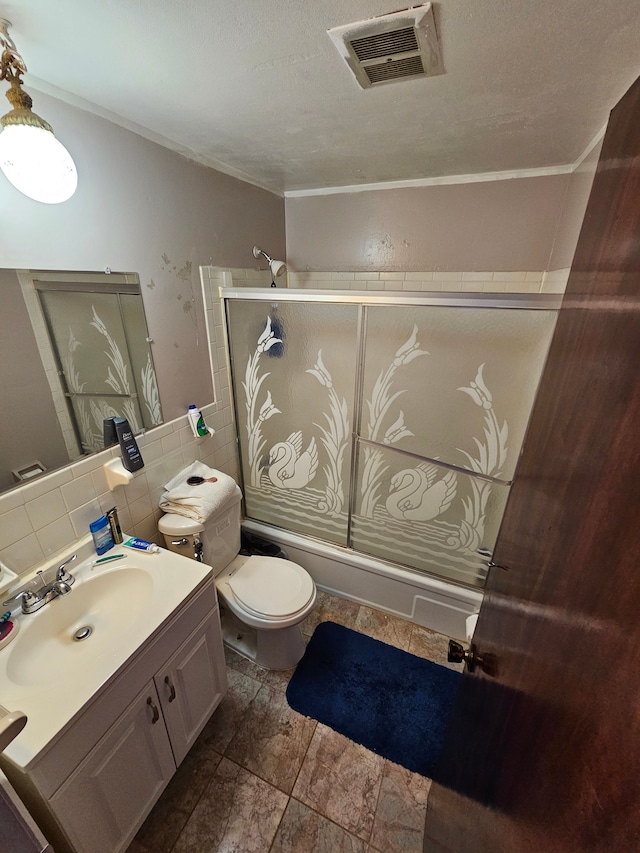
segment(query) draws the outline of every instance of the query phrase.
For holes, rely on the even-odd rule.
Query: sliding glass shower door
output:
[[[342,545],[347,545],[349,489],[351,462],[351,425],[353,421],[358,312],[357,306],[305,304],[237,302],[229,304],[229,336],[247,516]]]
[[[457,304],[354,304],[353,298],[334,304],[301,301],[288,295],[276,303],[227,299],[228,324],[247,516],[352,548],[360,552],[472,586],[483,586],[555,321],[556,311]]]

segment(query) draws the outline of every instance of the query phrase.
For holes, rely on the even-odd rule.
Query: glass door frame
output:
[[[355,371],[354,404],[352,427],[347,529],[346,544],[333,546],[352,550],[352,522],[357,498],[355,485],[356,477],[358,442],[369,445],[376,444],[360,436],[362,409],[362,386],[364,379],[364,351],[366,343],[366,308],[376,306],[401,307],[451,307],[485,309],[505,309],[559,312],[563,298],[561,294],[508,293],[421,292],[388,291],[384,292],[295,289],[238,288],[220,287],[219,294],[223,307],[224,343],[229,362],[229,386],[233,417],[233,428],[237,435],[238,425],[237,401],[234,391],[234,367],[229,340],[229,319],[228,304],[233,301],[263,302],[270,305],[278,302],[287,303],[325,303],[355,305],[359,307],[356,335],[358,344]],[[244,475],[241,449],[238,444],[240,484],[244,495]],[[418,458],[416,454],[396,448],[395,451]],[[295,534],[312,539],[318,538],[302,533]],[[489,480],[493,478],[475,474],[473,476]],[[510,485],[511,481],[499,480],[506,485]]]

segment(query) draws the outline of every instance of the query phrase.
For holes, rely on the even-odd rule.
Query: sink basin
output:
[[[101,654],[127,642],[127,629],[136,622],[150,601],[153,589],[153,575],[148,571],[130,566],[123,566],[77,580],[68,594],[56,598],[34,614],[22,618],[20,636],[9,646],[6,673],[12,683],[25,686],[46,684],[63,679],[69,673],[83,667]]]

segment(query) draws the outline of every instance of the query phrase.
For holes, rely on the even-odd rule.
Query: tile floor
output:
[[[126,853],[421,853],[425,810],[430,781],[374,754],[327,727],[290,709],[284,693],[292,672],[269,672],[226,649],[229,683],[227,693]],[[302,626],[308,640],[319,621],[334,621],[433,661],[456,668],[446,662],[448,638],[382,612],[319,591],[316,607]]]

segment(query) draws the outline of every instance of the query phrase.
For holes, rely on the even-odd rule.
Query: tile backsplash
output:
[[[550,271],[463,271],[385,272],[381,271],[353,272],[308,271],[304,272],[288,271],[286,284],[289,288],[403,291],[506,292],[513,293],[564,293],[570,269],[561,269]],[[249,287],[269,286],[271,281],[268,271],[247,269],[228,269],[207,268],[212,279],[222,286]],[[283,286],[284,282],[279,279],[278,286]]]
[[[164,424],[137,438],[145,464],[129,485],[108,489],[102,465],[110,459],[119,457],[119,448],[115,447],[92,455],[28,484],[0,495],[0,559],[13,571],[20,575],[26,574],[46,558],[73,545],[78,538],[86,534],[90,523],[115,504],[118,508],[122,530],[158,542],[157,522],[161,514],[158,505],[165,482],[197,459],[238,479],[235,435],[227,386],[225,406],[220,402],[201,407],[207,424],[215,429],[215,436],[195,439],[185,416]]]

